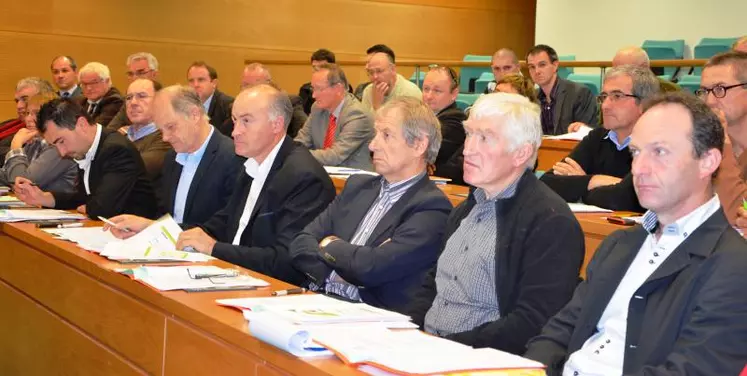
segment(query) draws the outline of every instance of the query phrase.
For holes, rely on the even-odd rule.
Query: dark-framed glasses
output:
[[[624,99],[629,97],[639,99],[639,96],[632,94],[628,94],[618,90],[616,90],[609,93],[603,92],[597,95],[597,101],[602,104],[608,97],[614,102]]]
[[[703,99],[705,99],[710,92],[717,98],[725,98],[727,91],[733,88],[743,86],[747,86],[747,82],[737,84],[725,86],[720,84],[715,86],[711,88],[707,88],[701,87],[695,91],[695,95]]]

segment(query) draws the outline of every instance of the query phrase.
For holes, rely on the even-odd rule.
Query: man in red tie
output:
[[[323,64],[312,74],[311,85],[315,101],[310,114],[305,124],[299,131],[295,139],[309,149],[314,157],[324,166],[340,166],[368,170],[372,170],[371,158],[368,145],[374,135],[372,114],[347,90],[348,83],[344,73],[340,67],[334,64]]]

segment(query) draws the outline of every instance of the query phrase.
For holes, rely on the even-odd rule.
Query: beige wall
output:
[[[126,91],[125,60],[129,54],[139,51],[149,51],[159,58],[162,84],[185,83],[185,69],[194,60],[205,60],[218,70],[222,90],[232,95],[238,91],[238,77],[245,59],[307,59],[316,48],[324,47],[333,50],[340,60],[359,60],[366,48],[377,43],[389,44],[401,59],[459,59],[465,54],[489,54],[500,46],[512,47],[523,53],[534,41],[535,1],[489,0],[195,0],[186,1],[164,0],[98,1],[86,0],[4,0],[0,7],[0,119],[13,118],[15,111],[12,101],[15,82],[22,77],[34,75],[50,80],[49,64],[54,55],[72,55],[80,66],[90,61],[99,61],[111,67],[114,85]],[[281,87],[293,93],[309,78],[309,67],[272,65],[273,77]],[[354,86],[365,78],[362,67],[348,67],[347,71]],[[413,69],[402,68],[400,72],[409,77]]]

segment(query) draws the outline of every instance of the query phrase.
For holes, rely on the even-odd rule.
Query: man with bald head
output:
[[[260,63],[255,62],[246,65],[242,71],[241,82],[241,89],[243,90],[249,87],[261,84],[273,84],[271,73],[268,67]],[[299,130],[304,126],[308,116],[304,110],[302,98],[297,95],[287,94],[293,107],[293,114],[287,130],[288,137],[295,138],[298,134]]]
[[[77,69],[77,65],[74,59],[70,56],[58,56],[51,63],[50,68],[55,86],[58,88],[58,95],[63,98],[76,97],[81,96],[82,92],[80,87],[78,84]]]
[[[640,47],[634,46],[630,46],[618,50],[612,61],[613,67],[624,65],[632,65],[651,70],[650,61],[647,52]],[[682,90],[679,86],[668,80],[663,79],[657,76],[660,86],[660,92],[669,92]]]
[[[371,111],[375,111],[393,97],[408,96],[422,99],[422,94],[419,88],[396,71],[395,58],[395,54],[388,46],[379,44],[373,46],[367,50],[367,54],[366,71],[372,83],[363,90],[361,103]]]
[[[507,48],[501,48],[493,54],[491,61],[491,69],[494,75],[494,80],[489,83],[485,90],[485,94],[491,93],[495,91],[497,84],[505,75],[514,74],[521,74],[519,61],[514,51]]]

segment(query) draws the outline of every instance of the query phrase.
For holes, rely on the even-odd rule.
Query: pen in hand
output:
[[[270,294],[273,296],[282,296],[294,294],[302,294],[304,293],[308,290],[304,288],[292,288],[290,289],[274,291]]]
[[[121,227],[117,224],[113,222],[108,219],[101,216],[96,217],[103,222],[111,226],[112,227],[124,232],[130,232],[131,230],[125,227]]]

